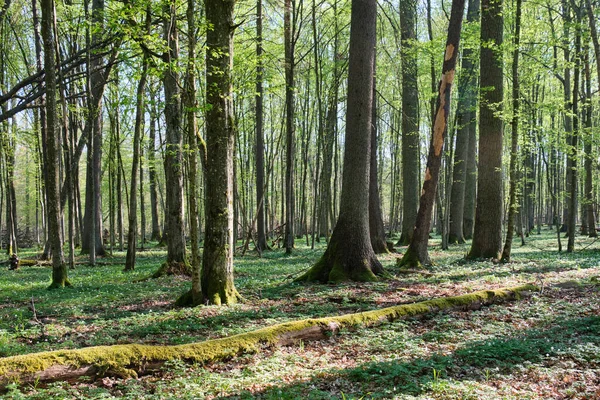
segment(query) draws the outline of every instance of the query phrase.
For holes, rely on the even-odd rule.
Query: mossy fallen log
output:
[[[234,336],[183,345],[164,346],[131,344],[92,347],[72,350],[61,350],[0,358],[0,388],[12,382],[19,383],[70,380],[83,376],[106,376],[135,377],[139,374],[151,372],[169,360],[183,360],[188,362],[207,363],[230,358],[243,353],[255,352],[263,348],[278,345],[288,345],[303,341],[323,339],[333,334],[341,328],[376,325],[380,323],[433,312],[452,309],[476,309],[484,305],[519,299],[523,294],[539,290],[535,285],[525,285],[519,287],[480,291],[465,295],[434,299],[416,303],[399,305],[388,308],[338,316],[294,321],[274,325]]]

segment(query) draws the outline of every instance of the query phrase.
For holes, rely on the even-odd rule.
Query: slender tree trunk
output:
[[[144,55],[142,61],[142,70],[136,93],[136,110],[133,145],[133,152],[130,189],[127,243],[127,249],[125,265],[124,271],[131,271],[135,269],[137,245],[137,198],[138,194],[137,189],[137,178],[140,167],[140,159],[141,141],[145,106],[144,103],[144,95],[147,77],[148,67],[147,55]],[[147,34],[149,32],[151,21],[151,11],[148,7],[146,15],[146,22]]]
[[[95,256],[103,256],[105,251],[102,239],[101,188],[102,161],[102,95],[105,82],[101,68],[104,60],[100,57],[94,57],[88,65],[89,71],[89,82],[90,106],[87,124],[92,125],[89,131],[85,215],[85,220],[82,247],[82,253],[90,253],[90,264],[95,265]],[[91,44],[98,43],[102,38],[104,22],[104,0],[93,0],[91,21],[93,27],[91,37]]]
[[[473,242],[467,258],[499,258],[502,247],[503,181],[502,177],[503,129],[503,122],[498,113],[502,108],[503,94],[503,70],[501,49],[503,40],[503,24],[502,1],[482,0],[481,5],[482,12],[481,23],[481,36],[480,87],[479,159],[487,162],[479,164],[477,188],[477,202]],[[493,46],[484,45],[489,43]]]
[[[578,151],[579,129],[580,122],[579,115],[579,82],[581,66],[581,33],[582,11],[579,7],[574,9],[577,17],[577,23],[575,37],[575,61],[573,77],[572,103],[573,121],[573,129],[571,137],[571,144],[567,156],[571,161],[571,181],[569,203],[568,235],[567,252],[574,252],[577,215],[578,167]]]
[[[154,103],[152,104],[150,114],[150,119],[148,151],[148,168],[149,178],[150,200],[152,226],[151,239],[153,241],[161,241],[161,235],[159,211],[158,188],[158,182],[156,170],[156,159],[155,155],[156,151],[156,126],[157,114]]]
[[[450,223],[447,241],[451,244],[461,244],[465,242],[464,227],[466,193],[468,161],[470,157],[469,151],[471,147],[471,130],[475,131],[474,121],[474,110],[476,99],[477,78],[476,73],[477,72],[474,60],[475,55],[472,49],[468,47],[463,50],[461,72],[458,85],[457,128],[457,133],[454,159],[452,185],[450,196]],[[467,24],[472,24],[479,21],[479,0],[468,0]]]
[[[589,55],[589,51],[584,51],[585,89],[585,102],[583,115],[584,117],[585,141],[584,149],[585,157],[584,165],[585,169],[585,182],[584,184],[585,206],[584,220],[587,221],[588,232],[587,233],[589,237],[597,237],[595,212],[594,207],[593,175],[594,165],[594,158],[592,146],[593,142],[592,104],[591,77]]]
[[[48,160],[54,160],[46,165],[46,187],[48,211],[48,228],[52,251],[52,282],[49,288],[59,288],[70,285],[68,278],[66,265],[64,261],[60,223],[61,216],[60,199],[60,190],[58,161],[60,156],[56,91],[57,93],[57,83],[55,67],[55,40],[53,27],[54,15],[54,0],[41,0],[42,17],[41,26],[41,33],[44,44],[44,58],[46,93],[46,106],[47,134],[44,146]]]
[[[373,249],[376,254],[383,254],[389,252],[387,245],[383,220],[378,182],[377,144],[378,140],[377,123],[377,109],[376,72],[376,65],[374,65],[373,70],[372,113],[371,119],[370,166],[369,189],[369,222],[370,238]],[[374,63],[376,63],[376,57],[374,57]]]
[[[285,0],[284,5],[285,78],[286,80],[286,152],[285,193],[285,230],[284,241],[286,254],[291,254],[294,246],[294,225],[295,209],[294,179],[295,149],[295,79],[294,75],[295,69],[294,53],[295,35],[295,0]]]
[[[179,84],[179,75],[177,66],[179,57],[176,5],[174,0],[170,0],[165,9],[166,16],[163,20],[164,28],[164,36],[168,46],[168,50],[164,56],[167,66],[163,79],[165,102],[166,135],[165,168],[165,177],[170,186],[166,192],[167,214],[166,220],[167,248],[167,273],[172,268],[189,271],[186,260],[183,220],[183,175],[182,136],[181,122],[182,118],[181,105],[181,92]]]
[[[513,42],[512,77],[513,84],[512,93],[512,97],[513,113],[511,125],[511,140],[509,197],[508,214],[508,221],[504,246],[501,258],[502,262],[510,262],[512,244],[514,235],[515,223],[515,215],[518,214],[517,193],[517,185],[519,180],[517,168],[518,156],[519,125],[520,115],[520,94],[519,69],[520,40],[521,18],[521,0],[516,0],[515,7],[515,25]],[[521,235],[523,235],[522,228]]]
[[[419,203],[419,180],[420,170],[419,129],[417,69],[417,59],[415,45],[417,39],[416,32],[416,0],[406,0],[401,3],[400,8],[401,32],[401,43],[403,50],[401,58],[402,66],[402,168],[403,210],[402,227],[400,244],[409,244],[413,236]]]
[[[262,0],[257,0],[256,45],[256,55],[257,59],[256,80],[255,110],[256,114],[256,140],[255,156],[256,168],[256,177],[257,229],[257,235],[256,248],[259,254],[268,248],[265,231],[266,227],[265,216],[265,196],[266,188],[265,181],[264,150],[263,95],[264,97],[263,84],[263,72],[264,68],[263,64],[262,7]]]
[[[455,73],[464,8],[464,0],[453,0],[446,44],[446,49],[442,66],[442,74],[439,84],[434,125],[429,150],[422,192],[420,199],[416,222],[410,245],[403,258],[398,260],[398,265],[405,268],[420,267],[431,263],[427,247],[432,216],[443,153],[444,139],[447,133],[450,110],[451,91]]]
[[[383,274],[383,268],[377,259],[372,247],[369,235],[369,176],[372,112],[373,73],[375,50],[377,4],[375,0],[352,0],[347,111],[343,180],[339,217],[331,238],[324,254],[316,264],[297,280],[302,281],[336,282],[345,280],[364,281],[372,281],[377,279],[376,274]]]

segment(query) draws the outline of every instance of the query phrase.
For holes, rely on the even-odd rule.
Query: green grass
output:
[[[180,344],[227,336],[290,320],[349,313],[479,290],[535,283],[545,289],[523,301],[470,311],[457,311],[370,328],[344,330],[327,341],[301,343],[295,346],[277,348],[205,366],[176,362],[167,364],[160,373],[129,380],[106,378],[67,383],[12,385],[4,396],[9,399],[28,398],[111,398],[151,399],[174,398],[358,399],[385,398],[493,399],[600,398],[600,313],[598,277],[600,273],[600,242],[578,236],[577,248],[589,247],[571,254],[557,253],[555,238],[546,230],[543,235],[531,235],[525,247],[514,247],[512,264],[494,264],[489,261],[463,262],[469,245],[454,246],[447,253],[439,250],[439,238],[432,239],[433,276],[399,275],[392,279],[369,284],[299,285],[290,281],[318,259],[325,247],[311,250],[300,243],[294,255],[286,257],[281,249],[265,253],[262,259],[250,253],[235,260],[236,286],[246,301],[231,307],[174,308],[173,301],[191,285],[186,278],[173,276],[146,280],[166,258],[160,248],[140,253],[134,273],[123,273],[124,252],[102,260],[112,264],[92,268],[81,264],[69,274],[74,287],[49,292],[50,267],[23,267],[18,271],[0,271],[0,357],[48,350],[127,343]],[[395,255],[380,257],[387,270],[396,276]],[[30,305],[32,297],[42,326],[34,322]]]

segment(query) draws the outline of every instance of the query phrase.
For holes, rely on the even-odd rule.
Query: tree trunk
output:
[[[503,132],[503,122],[498,112],[502,110],[503,92],[503,70],[501,49],[503,40],[503,24],[502,1],[482,0],[481,5],[482,12],[481,21],[481,44],[492,43],[481,47],[480,74],[480,86],[479,159],[486,161],[479,163],[477,187],[477,201],[473,241],[470,252],[467,257],[471,259],[482,258],[499,258],[502,245],[503,183],[502,174]]]
[[[285,230],[284,241],[286,254],[291,254],[294,246],[294,231],[295,203],[294,186],[295,142],[295,87],[294,79],[295,63],[294,59],[295,37],[295,1],[289,0],[285,0],[284,5],[285,78],[286,82],[286,152],[285,193]]]
[[[88,144],[88,154],[84,226],[84,230],[81,250],[83,254],[90,253],[90,263],[95,263],[95,256],[103,256],[105,251],[102,239],[101,187],[102,163],[102,95],[105,82],[102,71],[103,59],[94,57],[88,65],[89,71],[89,84],[90,104],[87,124],[90,124]],[[91,44],[95,44],[102,40],[102,35],[104,23],[104,0],[92,0],[92,28]]]
[[[182,136],[181,122],[182,118],[181,105],[181,92],[179,84],[179,75],[177,66],[179,56],[176,5],[174,0],[170,0],[167,5],[165,11],[166,16],[163,20],[164,28],[164,36],[169,47],[164,56],[167,66],[163,79],[165,102],[166,138],[165,165],[165,177],[170,187],[166,192],[167,214],[166,222],[167,248],[167,259],[166,263],[167,273],[172,267],[176,270],[189,270],[186,259],[183,219],[183,175]]]
[[[419,138],[418,89],[417,78],[418,72],[415,46],[417,38],[416,31],[416,0],[407,0],[400,3],[401,43],[403,50],[401,57],[402,71],[402,164],[403,214],[400,244],[410,244],[413,235],[419,202],[419,187],[420,163]]]
[[[131,271],[135,269],[137,245],[137,198],[138,194],[137,189],[137,178],[140,167],[140,161],[141,141],[145,108],[144,95],[147,77],[148,67],[147,55],[144,54],[142,62],[142,70],[136,93],[136,109],[133,144],[133,157],[132,162],[130,190],[127,244],[127,249],[125,265],[125,271]],[[146,14],[146,31],[149,32],[151,21],[151,11],[148,7]]]
[[[434,125],[429,150],[422,192],[419,203],[419,208],[412,238],[408,249],[402,259],[398,259],[398,265],[405,268],[421,267],[432,263],[427,249],[432,216],[443,153],[444,139],[447,132],[450,109],[451,91],[455,73],[464,8],[464,0],[453,0],[446,44],[446,49],[442,66],[442,74],[439,85]]]
[[[574,252],[577,215],[578,168],[578,151],[579,129],[580,122],[579,115],[579,82],[581,66],[581,34],[582,10],[579,8],[574,8],[577,17],[577,21],[575,37],[575,61],[573,77],[572,103],[573,121],[573,128],[571,138],[571,146],[568,150],[566,159],[571,160],[571,170],[569,171],[571,175],[571,185],[569,189],[568,233],[567,252]]]
[[[148,168],[149,178],[150,200],[152,226],[151,239],[153,241],[161,241],[161,233],[159,211],[158,188],[158,182],[156,170],[156,127],[157,113],[155,109],[154,102],[150,112],[149,142],[148,145]]]
[[[521,0],[516,0],[515,7],[515,25],[513,41],[512,78],[513,83],[512,92],[512,96],[513,114],[511,124],[511,142],[510,165],[509,201],[508,208],[508,220],[506,232],[506,237],[501,258],[501,262],[510,262],[511,250],[514,235],[515,225],[515,216],[519,214],[520,221],[522,221],[520,213],[518,213],[517,194],[518,189],[517,187],[519,179],[517,170],[518,154],[520,99],[519,64],[521,17]],[[524,235],[521,228],[520,236]]]
[[[263,98],[264,94],[263,87],[263,46],[262,42],[263,38],[262,33],[262,0],[257,0],[256,25],[256,55],[257,59],[256,76],[256,88],[255,101],[256,123],[255,131],[256,139],[255,157],[256,167],[256,180],[257,228],[257,235],[256,248],[259,254],[268,248],[265,231],[266,227],[265,218],[265,203],[264,199],[266,190],[265,179],[264,152],[264,147]]]
[[[58,161],[60,157],[57,106],[56,94],[57,90],[57,83],[55,67],[55,40],[53,27],[54,15],[54,0],[41,0],[41,7],[42,14],[41,31],[44,44],[44,65],[45,69],[47,134],[44,148],[46,152],[47,160],[53,160],[46,165],[46,186],[48,217],[48,229],[52,250],[52,282],[49,288],[59,288],[70,285],[63,253],[61,229],[60,182]]]
[[[371,123],[370,162],[369,193],[369,227],[371,244],[376,254],[384,254],[389,252],[387,245],[381,207],[381,202],[378,184],[377,141],[378,143],[377,120],[377,102],[376,79],[375,70],[376,72],[376,65],[374,65],[373,70],[372,112]],[[373,62],[376,63],[375,57]]]
[[[463,49],[461,64],[461,72],[458,85],[457,126],[457,133],[455,149],[450,205],[450,223],[448,237],[449,244],[460,244],[465,243],[464,227],[467,172],[467,166],[470,155],[471,143],[471,129],[475,130],[474,121],[474,109],[476,100],[477,74],[474,60],[475,54],[469,46]],[[472,24],[479,21],[479,0],[468,0],[467,23]]]
[[[352,0],[348,86],[347,114],[343,177],[340,210],[340,214],[325,253],[317,263],[297,280],[302,281],[336,282],[348,280],[361,281],[372,281],[377,280],[376,274],[383,274],[383,269],[376,257],[372,247],[369,235],[369,174],[371,135],[373,76],[375,49],[377,4],[375,0]]]
[[[239,295],[234,285],[233,274],[233,176],[234,154],[234,137],[232,97],[233,29],[234,0],[205,0],[206,21],[214,27],[207,32],[206,51],[206,100],[209,105],[206,115],[206,134],[207,156],[205,213],[206,217],[206,232],[205,236],[201,282],[203,302],[213,304],[232,304],[238,301]]]
[[[198,149],[197,132],[196,111],[197,107],[195,82],[196,78],[195,70],[196,66],[196,23],[195,0],[188,0],[187,5],[188,41],[188,59],[184,92],[184,104],[187,122],[187,140],[189,147],[187,154],[188,166],[188,189],[191,253],[190,263],[192,275],[192,290],[177,300],[177,304],[196,305],[202,304],[201,269],[199,249],[199,226],[197,192],[197,171]]]

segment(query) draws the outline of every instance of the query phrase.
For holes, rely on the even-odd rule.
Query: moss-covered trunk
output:
[[[245,353],[258,351],[264,347],[293,344],[302,341],[323,339],[343,328],[375,325],[408,317],[446,310],[457,309],[473,310],[482,306],[520,298],[523,293],[537,290],[536,286],[526,285],[520,287],[480,291],[465,295],[435,299],[412,304],[399,305],[383,309],[339,316],[288,322],[229,337],[202,342],[173,346],[158,346],[131,344],[93,347],[74,350],[63,350],[0,358],[0,388],[16,381],[21,383],[64,380],[84,376],[103,376],[107,375],[129,377],[148,372],[171,360],[181,360],[199,363],[206,363],[228,358]]]
[[[206,199],[205,203],[206,227],[203,258],[201,286],[204,301],[213,304],[234,304],[239,296],[235,288],[233,278],[233,253],[234,247],[233,204],[234,130],[231,80],[233,56],[233,22],[234,0],[209,0],[205,2],[207,20],[212,27],[207,33],[206,62],[207,66],[206,83],[207,92],[206,133],[207,158],[206,171]]]

